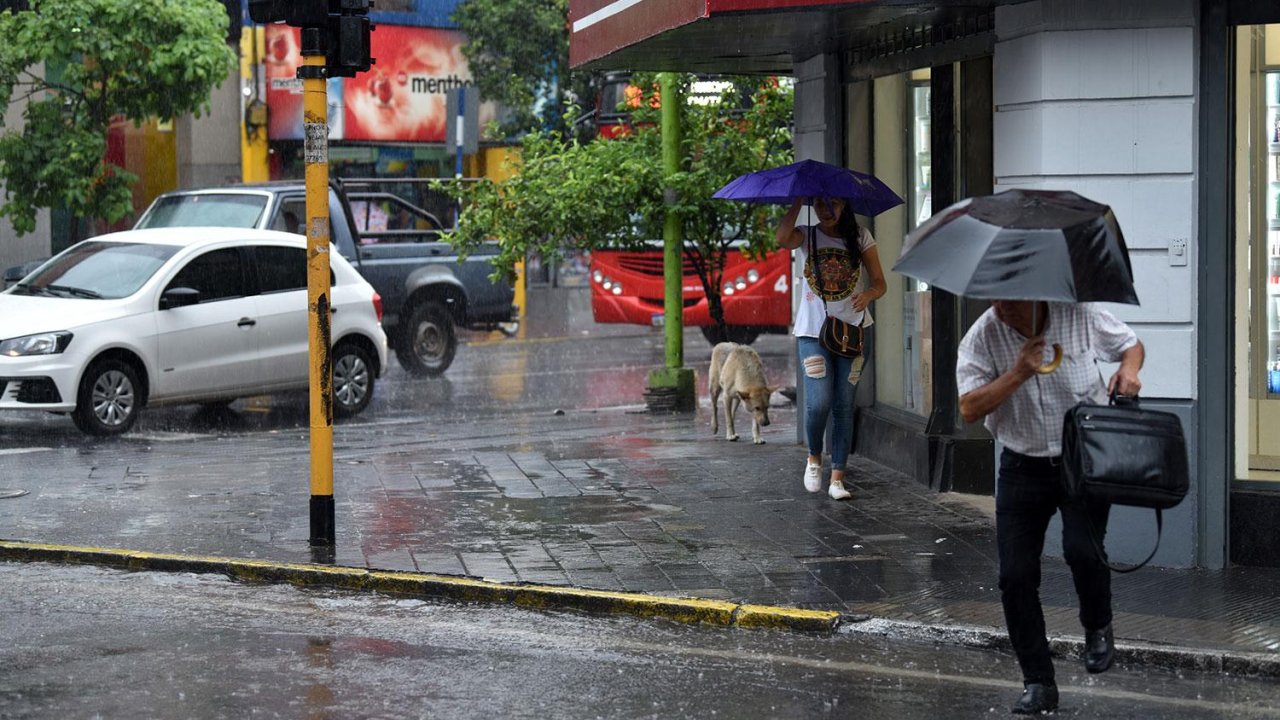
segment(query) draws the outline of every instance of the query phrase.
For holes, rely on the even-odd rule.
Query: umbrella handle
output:
[[[1054,356],[1052,361],[1036,369],[1037,373],[1044,375],[1050,374],[1057,370],[1061,363],[1063,358],[1063,353],[1060,344],[1053,343]]]

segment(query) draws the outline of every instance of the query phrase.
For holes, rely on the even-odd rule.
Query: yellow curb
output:
[[[736,603],[726,601],[542,585],[496,582],[467,577],[413,572],[369,570],[361,568],[328,565],[138,551],[0,540],[0,560],[99,565],[137,571],[160,571],[223,574],[237,582],[335,588],[448,599],[467,602],[506,603],[533,609],[568,609],[748,629],[776,629],[815,632],[834,632],[841,616],[836,612]]]

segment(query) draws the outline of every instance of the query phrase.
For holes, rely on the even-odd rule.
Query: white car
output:
[[[0,295],[0,409],[70,412],[78,428],[92,435],[115,435],[128,431],[143,406],[192,403],[222,405],[244,396],[307,389],[309,369],[305,239],[298,235],[265,230],[183,227],[113,233],[83,241],[52,258]],[[366,408],[387,361],[387,341],[381,325],[381,297],[338,253],[331,253],[331,321],[334,415],[351,416]]]

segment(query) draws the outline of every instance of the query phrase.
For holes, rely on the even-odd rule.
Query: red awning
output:
[[[597,60],[617,51],[676,28],[720,14],[784,10],[796,8],[859,4],[874,0],[570,0],[570,28],[571,32],[570,61],[574,67]]]
[[[795,0],[570,0],[570,65],[600,70],[671,70],[687,72],[790,74],[795,62],[817,55],[859,48],[882,48],[878,52],[895,52],[940,42],[975,32],[974,18],[989,17],[994,6],[1023,0]]]

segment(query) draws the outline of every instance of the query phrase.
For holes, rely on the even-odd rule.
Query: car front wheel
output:
[[[445,372],[452,362],[457,348],[457,339],[454,323],[447,307],[438,301],[427,301],[414,306],[408,314],[396,352],[400,364],[411,374],[422,376],[437,376]]]
[[[137,373],[130,365],[116,360],[105,359],[94,362],[85,372],[77,392],[77,404],[72,416],[77,427],[84,433],[97,436],[115,436],[126,432],[135,424],[141,403]]]
[[[375,375],[373,363],[369,354],[364,348],[354,343],[345,342],[335,348],[332,355],[333,371],[334,415],[341,418],[353,416],[363,411],[370,404],[375,384]]]

